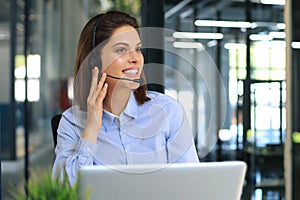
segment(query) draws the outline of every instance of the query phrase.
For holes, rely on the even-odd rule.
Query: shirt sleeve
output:
[[[168,159],[168,163],[183,163],[190,162],[195,163],[199,162],[199,160],[195,146],[194,139],[191,129],[184,110],[179,102],[174,102],[169,105],[169,111],[168,109],[169,117],[169,135],[167,143]]]
[[[93,155],[96,153],[97,145],[90,142],[82,138],[81,137],[81,132],[84,130],[78,126],[77,126],[70,121],[64,116],[61,119],[57,132],[58,132],[57,141],[57,145],[55,151],[56,156],[53,167],[52,174],[53,177],[57,177],[61,180],[66,176],[69,180],[70,184],[73,185],[76,183],[78,173],[78,169],[82,166],[87,165],[93,165]]]

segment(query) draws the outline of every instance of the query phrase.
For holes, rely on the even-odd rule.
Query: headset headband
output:
[[[103,18],[104,14],[103,15],[99,17],[99,18],[95,23],[93,30],[92,47],[94,49],[96,46],[96,37],[97,29]]]

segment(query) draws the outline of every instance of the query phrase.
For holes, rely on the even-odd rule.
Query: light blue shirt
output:
[[[58,128],[58,132],[57,145],[55,150],[56,158],[53,167],[53,176],[57,176],[64,177],[64,172],[68,175],[69,180],[72,185],[76,182],[78,170],[81,166],[86,165],[138,164],[167,163],[199,162],[194,143],[194,138],[190,128],[184,111],[180,103],[168,96],[157,92],[148,91],[148,96],[152,99],[146,102],[142,105],[138,105],[132,92],[127,105],[119,117],[112,114],[104,110],[102,121],[102,127],[98,136],[96,145],[82,138],[81,135],[85,128],[86,120],[86,112],[79,110],[77,106],[73,106],[64,112]]]

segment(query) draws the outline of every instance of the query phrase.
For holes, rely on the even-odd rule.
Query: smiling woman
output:
[[[66,173],[71,184],[75,184],[79,167],[87,165],[136,164],[159,163],[163,164],[187,162],[199,162],[188,120],[182,107],[177,101],[163,94],[147,90],[146,79],[143,71],[144,59],[141,51],[142,45],[136,19],[125,13],[117,11],[111,11],[104,14],[100,14],[92,18],[83,29],[78,44],[75,66],[74,95],[74,105],[63,113],[58,129],[57,145],[55,151],[56,157],[53,169],[53,177],[59,176],[62,180]]]
[[[105,81],[109,84],[108,93],[115,91],[122,92],[121,87],[128,87],[131,89],[135,89],[139,87],[139,84],[133,81],[127,81],[130,80],[139,79],[141,75],[144,63],[144,59],[141,50],[141,41],[137,31],[131,26],[126,25],[120,27],[113,31],[112,36],[104,47],[101,51],[101,59],[104,72],[110,77]],[[118,90],[114,90],[117,83],[119,87]],[[111,76],[122,78],[122,79],[115,79]],[[127,93],[131,91],[127,89]],[[124,81],[117,81],[123,79]],[[113,113],[118,115],[119,113]]]

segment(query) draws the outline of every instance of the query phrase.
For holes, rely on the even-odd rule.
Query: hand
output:
[[[105,83],[106,75],[107,74],[103,73],[100,79],[99,83],[97,83],[98,76],[99,70],[96,66],[92,71],[92,78],[90,90],[89,95],[87,99],[87,119],[86,128],[84,132],[83,133],[82,137],[92,142],[96,143],[97,139],[98,133],[102,126],[103,101],[107,93],[107,89],[108,85],[109,84]]]

